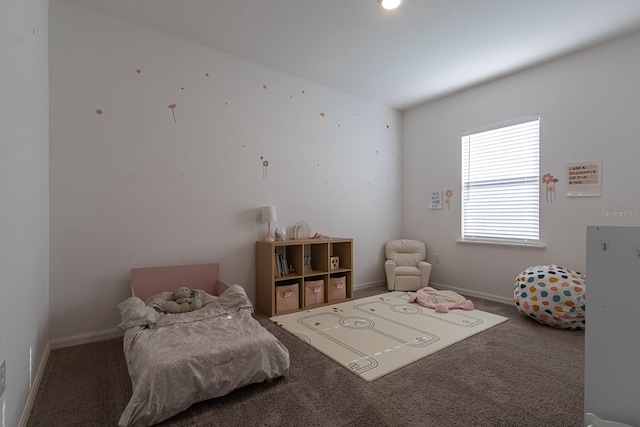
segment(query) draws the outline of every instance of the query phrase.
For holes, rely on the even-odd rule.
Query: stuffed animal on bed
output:
[[[166,302],[164,309],[165,312],[174,313],[180,313],[189,312],[201,308],[203,304],[201,299],[198,298],[198,290],[191,290],[187,287],[180,287],[173,292],[170,300]]]
[[[461,295],[453,291],[445,290],[437,290],[431,287],[426,287],[414,292],[409,292],[409,302],[417,302],[425,307],[432,308],[441,313],[446,313],[453,308],[459,308],[465,310],[474,310],[474,303]]]

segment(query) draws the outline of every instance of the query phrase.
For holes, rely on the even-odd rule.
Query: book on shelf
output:
[[[289,275],[289,269],[288,264],[286,258],[283,254],[275,253],[274,256],[274,263],[275,277],[277,278]]]

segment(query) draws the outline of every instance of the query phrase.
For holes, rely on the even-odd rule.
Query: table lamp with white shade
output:
[[[271,236],[271,231],[270,226],[271,222],[277,220],[276,210],[275,206],[266,206],[261,209],[261,216],[262,222],[268,222],[268,230],[267,237],[263,240],[268,242],[272,242],[275,240]]]

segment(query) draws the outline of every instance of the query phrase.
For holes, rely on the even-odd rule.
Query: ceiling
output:
[[[382,10],[376,0],[74,0],[77,2],[134,22],[282,72],[394,108],[400,111],[559,57],[614,38],[640,30],[640,0],[406,0],[394,11]]]

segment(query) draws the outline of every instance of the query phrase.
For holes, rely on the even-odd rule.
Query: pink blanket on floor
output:
[[[449,309],[456,308],[467,310],[474,310],[474,303],[461,295],[453,291],[445,290],[438,290],[431,287],[426,287],[414,292],[409,292],[409,302],[416,302],[426,307],[435,309],[438,312],[445,313],[449,311]]]

